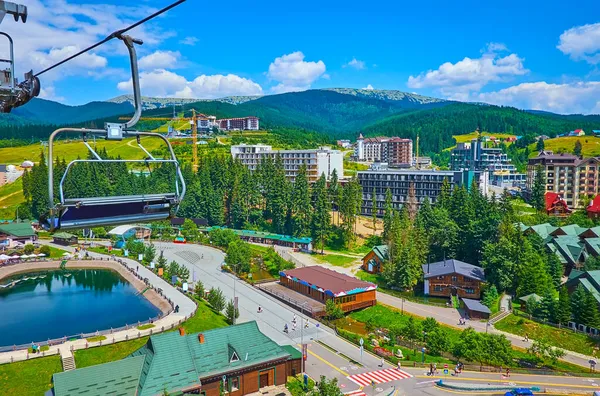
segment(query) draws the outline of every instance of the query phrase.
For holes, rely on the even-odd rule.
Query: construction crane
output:
[[[192,120],[191,118],[190,122],[192,125],[192,141],[193,149],[192,147],[193,159],[193,170],[196,174],[198,170],[198,158],[197,125],[197,119],[196,110],[192,108],[192,115],[193,113]]]

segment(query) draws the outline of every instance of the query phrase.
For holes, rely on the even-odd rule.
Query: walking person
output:
[[[505,375],[507,378],[510,377],[510,368],[506,368],[506,375]]]
[[[381,361],[379,366],[382,367],[384,366],[384,362],[385,362],[383,357],[382,356]]]
[[[434,364],[430,363],[429,370],[429,376],[432,376],[433,374],[433,365]]]
[[[433,366],[433,374],[436,375],[437,375],[437,363],[434,363]]]

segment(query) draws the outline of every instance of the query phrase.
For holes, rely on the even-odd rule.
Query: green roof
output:
[[[383,261],[387,260],[388,254],[388,246],[386,245],[377,245],[379,246],[374,246],[373,249],[372,249],[377,256],[381,261]]]
[[[554,239],[551,243],[555,245],[560,253],[564,256],[567,262],[574,263],[579,262],[579,258],[584,251],[584,247],[583,244],[577,236],[559,236]]]
[[[59,374],[53,377],[61,383],[54,396],[74,396],[80,393],[68,393],[75,389],[96,389],[106,383],[122,386],[114,395],[124,395],[147,396],[159,394],[163,391],[176,392],[200,385],[203,379],[225,375],[231,372],[280,359],[283,360],[299,358],[297,351],[293,353],[289,348],[280,346],[261,332],[256,322],[252,321],[237,325],[205,331],[203,344],[199,342],[198,333],[181,336],[177,331],[152,336],[144,346],[125,359]],[[85,395],[101,395],[110,394],[105,391],[101,393],[85,393]],[[132,393],[124,393],[130,391],[130,383],[134,385]],[[127,373],[127,380],[123,383],[124,373]],[[69,376],[59,377],[64,373]]]
[[[532,299],[537,302],[541,301],[542,299],[542,297],[534,293],[527,295],[519,298],[519,300],[527,302]]]
[[[557,230],[557,227],[550,225],[552,224],[546,223],[542,223],[544,224],[540,224],[529,227],[524,230],[525,232],[528,228],[529,229],[535,232],[543,239],[547,238],[551,233]]]
[[[291,355],[289,359],[301,359],[302,357],[302,352],[301,352],[294,347],[290,345],[285,345],[281,346],[281,348]]]
[[[54,390],[55,396],[76,396],[80,395],[91,396],[117,395],[122,396],[134,396],[137,394],[138,384],[144,361],[143,355],[138,357],[125,359],[99,365],[53,374]]]
[[[583,240],[586,244],[589,250],[590,250],[597,255],[600,255],[600,238],[587,238]]]
[[[271,240],[277,240],[286,241],[291,243],[295,243],[308,244],[312,242],[312,238],[308,237],[296,237],[285,235],[278,234],[274,234],[266,232],[250,230],[245,230],[229,229],[239,236],[244,237],[250,237],[266,239]],[[226,227],[214,226],[210,226],[212,227],[199,228],[200,231],[210,232],[210,231],[218,229],[227,229]]]
[[[565,226],[561,227],[560,226],[560,230],[564,232],[567,236],[577,236],[583,232],[587,230],[587,228],[581,227],[577,225],[573,224]]]
[[[59,232],[54,234],[53,233],[53,238],[66,239],[70,239],[74,237],[76,237],[76,235],[65,232]]]
[[[0,224],[0,233],[7,234],[16,237],[30,237],[36,235],[30,223],[23,223],[25,222],[18,223],[14,222],[16,223]]]
[[[583,278],[579,279],[579,281],[582,286],[594,296],[598,303],[600,303],[600,292],[597,287],[594,286],[589,280],[585,278]]]

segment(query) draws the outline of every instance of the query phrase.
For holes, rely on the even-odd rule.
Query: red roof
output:
[[[357,290],[375,290],[377,286],[369,282],[362,281],[356,278],[319,266],[309,266],[283,271],[282,273],[292,278],[296,278],[309,284],[322,289],[326,292],[329,291],[333,294],[346,293]]]
[[[587,208],[587,212],[598,213],[600,213],[600,195],[599,195],[595,197],[594,198],[594,199],[590,201],[590,203],[588,207]]]
[[[577,129],[573,132],[578,132],[576,133],[582,132],[582,129]]]
[[[566,212],[571,212],[571,210],[567,205],[566,201],[562,198],[560,194],[552,192],[548,192],[545,194],[546,210],[548,212],[554,211],[556,207],[561,206],[565,209]]]

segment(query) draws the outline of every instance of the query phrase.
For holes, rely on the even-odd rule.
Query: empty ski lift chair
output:
[[[61,128],[54,131],[49,138],[48,149],[49,201],[51,206],[49,212],[39,220],[42,227],[51,231],[62,229],[85,228],[165,220],[174,215],[185,194],[185,184],[178,161],[167,138],[159,133],[130,131],[140,118],[142,109],[136,53],[134,45],[143,43],[125,35],[116,34],[116,37],[122,40],[128,48],[130,59],[134,94],[135,112],[131,120],[124,124],[106,123],[104,129],[85,129]],[[174,191],[166,193],[141,194],[126,196],[98,197],[66,198],[64,185],[69,171],[79,163],[93,163],[97,164],[120,163],[149,165],[172,164],[175,170],[174,181]],[[82,134],[83,143],[95,159],[79,159],[71,161],[67,166],[64,174],[58,184],[59,193],[56,202],[54,189],[55,183],[53,150],[55,139],[59,134]],[[106,139],[119,141],[127,137],[136,137],[138,145],[147,158],[137,160],[113,159],[103,159],[87,142],[88,136],[102,137]],[[163,140],[168,149],[169,158],[163,159],[154,158],[151,153],[142,146],[140,137],[154,137]]]

